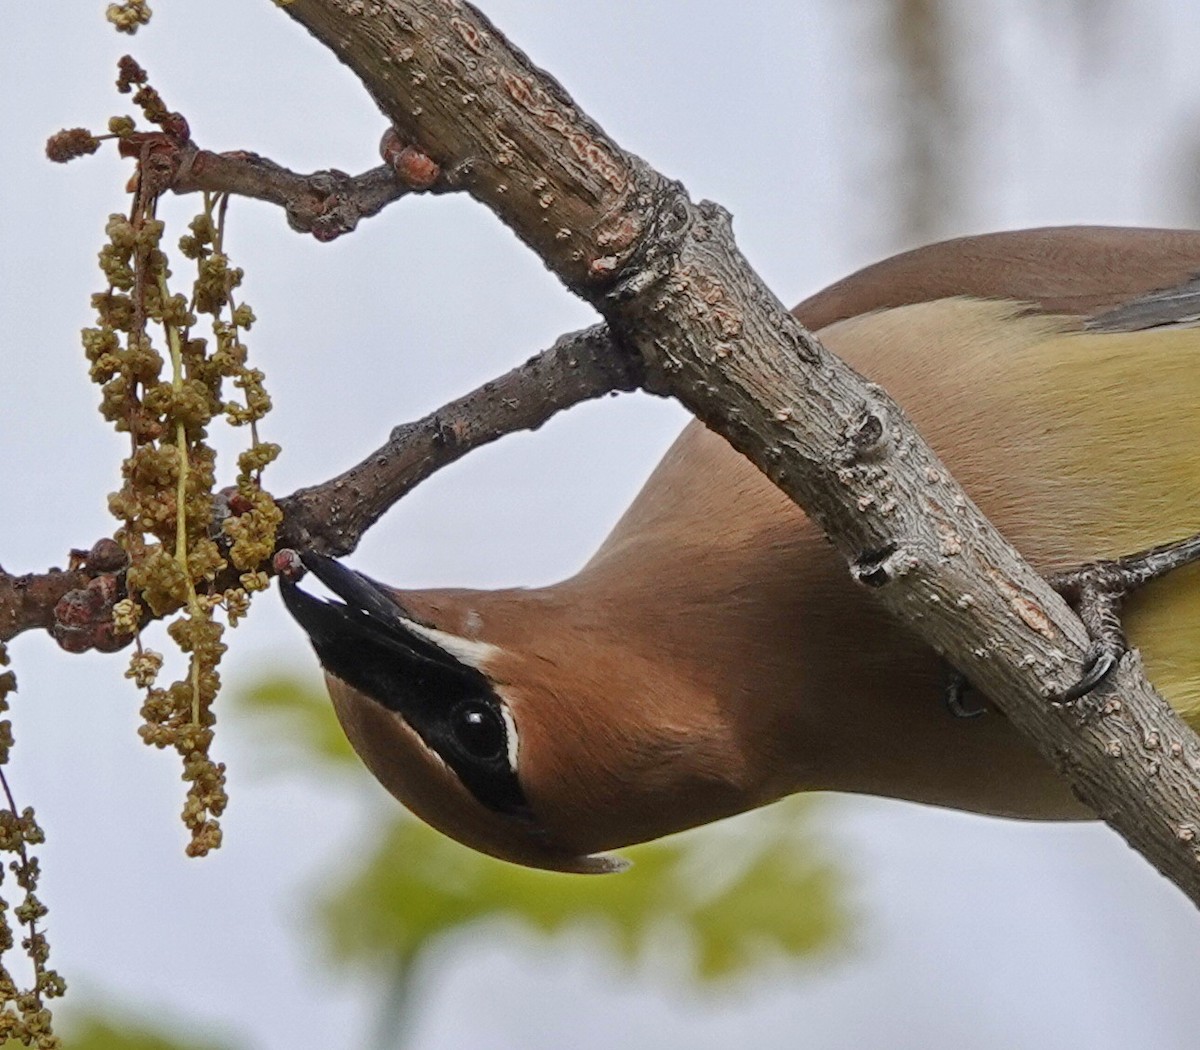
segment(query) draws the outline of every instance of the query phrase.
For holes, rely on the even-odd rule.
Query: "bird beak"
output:
[[[401,611],[396,603],[388,597],[380,584],[332,559],[314,552],[301,552],[299,557],[304,567],[310,571],[336,595],[345,601],[347,607],[361,611],[383,626],[402,628]],[[314,640],[327,633],[330,622],[329,609],[337,609],[336,605],[302,591],[291,577],[280,576],[281,595],[290,613]]]
[[[357,649],[366,639],[417,664],[429,662],[443,670],[469,676],[478,673],[464,667],[442,649],[414,633],[409,626],[413,621],[385,586],[329,557],[311,551],[299,553],[301,564],[343,602],[329,601],[303,591],[291,577],[280,575],[281,596],[288,611],[307,633],[321,662],[326,669],[353,683],[355,676],[338,673],[341,668],[352,670],[357,660]]]

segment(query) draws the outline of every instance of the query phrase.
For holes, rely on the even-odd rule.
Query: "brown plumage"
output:
[[[988,813],[1035,818],[1088,817],[1059,779],[1000,715],[956,720],[942,706],[940,661],[879,610],[805,515],[721,439],[694,422],[684,431],[599,551],[574,578],[540,589],[388,591],[407,620],[446,634],[433,637],[481,672],[516,732],[516,774],[528,810],[514,815],[490,808],[397,712],[366,693],[352,661],[328,678],[335,706],[353,744],[382,782],[421,816],[470,845],[509,860],[565,870],[605,870],[594,854],[716,819],[801,790],[828,789],[879,794]],[[1177,538],[1200,528],[1200,331],[1169,323],[1187,319],[1192,297],[1161,297],[1129,314],[1128,303],[1185,284],[1200,271],[1200,232],[1069,227],[987,235],[930,246],[869,267],[803,302],[795,312],[831,349],[895,396],[987,515],[1036,567],[1047,571]],[[1200,622],[1200,573],[1188,568],[1147,589],[1130,608],[1130,638],[1144,649],[1151,677],[1186,715],[1200,714]],[[1129,331],[1131,315],[1165,327]],[[357,635],[337,642],[350,653]]]

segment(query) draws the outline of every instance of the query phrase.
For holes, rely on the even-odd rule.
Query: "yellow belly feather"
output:
[[[830,346],[895,396],[983,510],[1035,566],[1044,571],[1128,553],[1200,531],[1200,328],[1165,328],[1118,334],[1080,331],[1076,320],[1026,313],[1008,303],[956,299],[908,306],[841,322],[820,333]],[[1150,586],[1130,600],[1126,618],[1129,639],[1143,653],[1150,678],[1187,720],[1200,725],[1200,566],[1192,566]]]

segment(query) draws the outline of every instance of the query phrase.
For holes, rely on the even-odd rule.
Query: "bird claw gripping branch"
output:
[[[1088,631],[1090,642],[1085,659],[1083,676],[1058,697],[1059,702],[1070,703],[1087,695],[1100,685],[1116,667],[1128,648],[1121,618],[1122,607],[1128,596],[1147,584],[1200,559],[1200,533],[1116,559],[1093,562],[1049,576],[1048,581],[1077,613]]]
[[[1047,580],[1079,616],[1089,635],[1089,645],[1084,658],[1083,672],[1077,681],[1054,698],[1056,704],[1069,704],[1088,696],[1108,678],[1128,650],[1121,614],[1125,600],[1141,587],[1170,573],[1200,560],[1200,538],[1198,534],[1115,559],[1094,561],[1050,575]],[[950,667],[943,695],[946,707],[956,718],[975,718],[987,712],[987,706],[970,707],[964,702],[971,685],[965,675]]]

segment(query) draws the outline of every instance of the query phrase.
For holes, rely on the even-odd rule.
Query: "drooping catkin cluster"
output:
[[[123,486],[109,498],[110,511],[123,523],[115,536],[130,556],[125,599],[115,604],[114,627],[126,635],[138,634],[145,620],[180,613],[168,627],[169,636],[188,659],[187,674],[164,688],[155,683],[164,658],[138,642],[127,675],[146,691],[140,734],[147,743],[178,750],[189,787],[182,818],[192,834],[187,853],[201,856],[220,844],[219,818],[226,804],[224,766],[210,757],[224,627],[212,615],[221,606],[231,627],[246,613],[252,592],[265,589],[269,579],[261,569],[273,552],[280,513],[260,484],[261,472],[278,454],[279,446],[259,441],[257,425],[271,407],[260,370],[249,367],[243,337],[255,321],[251,308],[234,297],[243,277],[224,251],[226,197],[208,195],[178,249],[196,266],[190,297],[173,290],[168,257],[161,247],[166,225],[156,215],[159,196],[169,188],[173,151],[187,140],[187,121],[168,110],[136,62],[122,58],[117,89],[133,94],[146,119],[161,130],[142,133],[128,117],[109,121],[123,155],[137,159],[131,213],[110,215],[99,260],[108,287],[92,297],[98,325],[82,332],[91,377],[102,389],[101,412],[118,430],[130,434],[131,451],[122,468]],[[216,494],[216,453],[206,442],[209,425],[222,416],[230,425],[249,427],[249,447],[239,455],[235,485]],[[195,334],[201,315],[207,318],[210,337]],[[86,142],[78,129],[55,136]],[[227,399],[227,384],[239,393]]]
[[[36,895],[40,870],[37,858],[30,854],[29,847],[44,842],[44,834],[37,822],[33,809],[28,807],[18,813],[15,801],[4,774],[13,740],[11,720],[0,720],[0,826],[0,858],[8,861],[0,866],[0,886],[10,877],[23,894],[20,903],[11,908],[7,899],[0,899],[0,1046],[15,1042],[48,1050],[62,1046],[52,1029],[52,1014],[45,1001],[64,994],[66,984],[56,971],[48,967],[49,943],[37,926],[48,910]],[[16,943],[9,912],[24,931],[20,943],[32,970],[32,982],[28,988],[21,988],[5,959]],[[16,690],[16,678],[10,670],[0,671],[0,713],[8,711],[8,696]],[[0,667],[8,667],[8,657],[5,645],[0,642]]]

